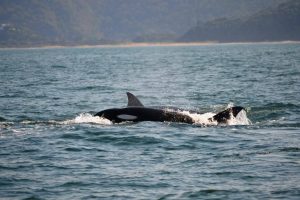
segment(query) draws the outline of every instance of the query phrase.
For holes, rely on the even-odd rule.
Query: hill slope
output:
[[[276,8],[264,10],[250,17],[233,20],[223,19],[215,20],[207,23],[201,24],[193,28],[181,37],[179,41],[191,42],[198,41],[209,41],[232,42],[259,41],[276,41],[293,40],[300,41],[300,1],[293,0],[280,4]]]
[[[286,0],[192,0],[117,0],[28,0],[24,1],[16,0],[0,0],[0,46],[27,46],[52,45],[65,45],[94,44],[105,43],[115,41],[129,41],[133,40],[140,41],[151,40],[149,41],[164,40],[169,41],[185,33],[189,28],[194,26],[199,22],[206,22],[216,18],[224,17],[229,18],[243,18],[266,8],[273,7]]]

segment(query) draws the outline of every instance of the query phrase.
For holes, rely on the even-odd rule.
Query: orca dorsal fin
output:
[[[138,98],[132,94],[128,92],[126,93],[128,98],[128,102],[127,107],[134,107],[132,106],[139,107],[144,107],[144,105],[140,102]]]

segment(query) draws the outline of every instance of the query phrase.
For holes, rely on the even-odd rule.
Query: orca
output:
[[[119,123],[128,121],[131,122],[152,121],[157,122],[175,122],[191,124],[195,123],[194,119],[190,115],[186,114],[183,109],[171,107],[145,107],[137,97],[131,93],[127,92],[128,103],[127,107],[121,108],[114,108],[103,110],[95,114],[94,116],[105,118],[109,120],[114,123]],[[245,110],[245,108],[238,106],[234,107],[231,107],[209,118],[208,117],[208,121],[213,122],[217,122],[218,124],[225,123],[233,117],[235,117],[243,110]],[[189,113],[198,114],[204,114],[197,112],[193,111],[189,111]]]

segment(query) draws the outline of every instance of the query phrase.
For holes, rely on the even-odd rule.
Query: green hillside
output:
[[[218,18],[244,18],[253,14],[263,9],[275,7],[286,0],[191,0],[101,0],[0,0],[0,47],[55,45],[66,45],[97,44],[110,43],[122,41],[171,41],[183,34],[189,29],[197,24],[206,22]]]
[[[191,42],[200,41],[208,41],[231,42],[260,41],[276,41],[293,40],[300,41],[300,1],[296,0],[292,0],[281,4],[274,8],[261,11],[250,17],[231,20],[225,18],[216,20],[201,24],[193,28],[181,37],[179,41]]]

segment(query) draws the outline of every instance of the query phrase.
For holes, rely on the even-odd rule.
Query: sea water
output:
[[[221,44],[197,46],[169,46],[94,48],[4,49],[0,50],[0,199],[300,199],[300,45],[296,43],[280,44],[269,44]],[[106,119],[92,116],[97,112],[104,109],[116,107],[123,107],[127,105],[126,91],[135,94],[145,106],[173,106],[181,108],[197,122],[192,125],[179,123],[159,122],[147,122],[114,124]],[[209,124],[206,120],[215,113],[223,110],[231,106],[243,106],[248,110],[226,125]],[[196,110],[204,114],[199,116],[187,111]]]

